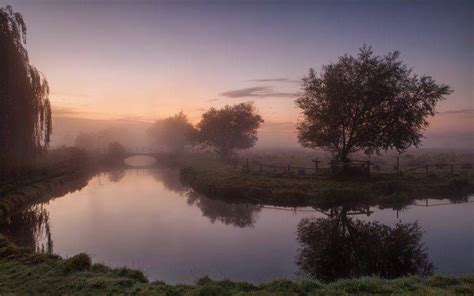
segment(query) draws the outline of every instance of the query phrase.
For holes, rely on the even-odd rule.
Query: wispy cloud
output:
[[[204,101],[206,102],[214,102],[220,100],[217,98],[211,98],[213,99],[208,99]]]
[[[73,106],[58,106],[52,105],[52,116],[55,118],[71,118],[94,119],[114,120],[125,121],[152,121],[152,119],[146,116],[142,115],[125,114],[115,113],[111,113],[95,111]]]
[[[76,108],[72,107],[57,107],[53,106],[52,109],[52,114],[55,116],[60,117],[64,117],[82,114],[84,112],[82,112]]]
[[[286,98],[293,97],[297,96],[297,93],[279,92],[275,91],[272,87],[266,86],[259,86],[257,87],[253,87],[234,90],[224,92],[219,95],[230,98],[242,98],[246,97],[259,98]]]
[[[474,109],[461,109],[457,110],[451,110],[440,112],[438,113],[441,114],[459,114],[474,115]]]
[[[254,82],[266,82],[264,83],[271,82],[290,83],[298,83],[302,82],[299,80],[286,78],[280,77],[282,78],[269,78],[255,79],[249,80],[247,81]]]

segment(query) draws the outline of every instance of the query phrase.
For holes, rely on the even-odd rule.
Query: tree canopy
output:
[[[125,155],[126,154],[126,150],[123,145],[122,145],[118,142],[110,142],[107,148],[107,155],[110,159],[114,159],[114,160],[118,159],[122,159]]]
[[[446,84],[437,84],[431,76],[413,74],[412,70],[400,60],[400,53],[396,51],[383,56],[375,56],[370,46],[363,46],[357,56],[344,55],[336,62],[323,66],[319,76],[312,68],[303,80],[302,87],[302,94],[295,102],[302,112],[302,119],[297,125],[299,142],[305,147],[324,149],[333,153],[340,161],[347,162],[351,153],[362,151],[368,154],[379,153],[392,149],[402,152],[411,146],[420,146],[423,131],[428,125],[427,117],[435,115],[435,105],[453,91]]]
[[[192,143],[195,132],[193,125],[189,121],[185,114],[182,111],[174,116],[159,120],[158,120],[148,129],[148,134],[151,139],[158,144],[163,145],[167,147],[174,152],[183,152],[185,145]]]
[[[235,149],[246,149],[254,146],[257,140],[257,131],[263,121],[262,117],[258,114],[252,102],[231,105],[227,105],[221,109],[212,108],[203,114],[201,120],[198,124],[199,134],[198,140],[205,146],[212,147],[219,156],[224,159],[231,157]]]
[[[49,98],[49,87],[47,82],[39,71],[30,64],[26,48],[26,26],[21,14],[15,12],[9,6],[0,9],[0,143],[0,166],[4,169],[10,169],[14,166],[21,166],[44,151],[48,147],[52,130],[51,108]]]

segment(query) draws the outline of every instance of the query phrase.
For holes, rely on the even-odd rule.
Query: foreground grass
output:
[[[276,295],[424,295],[470,294],[474,293],[474,275],[468,275],[459,277],[447,276],[436,276],[424,278],[414,276],[390,280],[386,280],[375,277],[369,277],[347,280],[341,280],[328,284],[313,280],[301,280],[297,281],[279,280],[257,285],[243,282],[236,282],[227,280],[215,281],[206,277],[201,279],[192,285],[170,285],[159,281],[150,283],[140,271],[125,268],[113,269],[100,264],[92,264],[90,258],[85,254],[80,254],[68,259],[63,259],[58,256],[34,253],[26,249],[20,248],[9,243],[4,237],[0,236],[0,294],[80,295],[116,294],[137,295]]]
[[[424,177],[402,176],[377,176],[354,178],[296,178],[283,175],[277,176],[267,176],[256,173],[246,173],[240,168],[235,168],[215,160],[203,159],[188,159],[182,163],[181,176],[182,181],[190,185],[197,191],[216,198],[237,199],[260,203],[291,206],[316,205],[346,202],[373,204],[396,207],[406,205],[415,199],[426,198],[449,198],[455,200],[461,200],[474,192],[474,180],[473,176],[453,177],[440,177],[436,176]]]

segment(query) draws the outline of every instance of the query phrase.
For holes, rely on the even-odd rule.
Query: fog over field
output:
[[[53,117],[53,133],[51,147],[74,145],[76,137],[81,133],[107,133],[110,137],[110,141],[118,141],[129,148],[149,146],[149,141],[146,132],[153,122],[142,121],[133,119],[119,119],[111,120],[91,119],[67,117]],[[453,149],[453,150],[464,149],[468,150],[474,146],[474,109],[470,110],[466,110],[441,112],[431,119],[431,124],[426,133],[422,148],[430,148]],[[277,122],[265,121],[258,133],[259,138],[255,148],[269,148],[304,149],[297,143],[296,132],[296,122]]]

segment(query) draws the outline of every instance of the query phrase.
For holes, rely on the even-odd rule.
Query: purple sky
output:
[[[145,1],[0,1],[0,5],[11,4],[14,10],[23,14],[28,28],[27,43],[31,62],[46,75],[52,90],[51,96],[56,116],[109,119],[118,118],[139,119],[149,121],[183,111],[195,122],[199,120],[201,113],[210,107],[252,100],[267,121],[267,127],[287,125],[287,130],[292,130],[298,116],[294,101],[301,77],[312,67],[316,69],[346,53],[353,54],[365,43],[372,45],[377,55],[400,49],[404,61],[414,68],[415,73],[432,75],[438,82],[449,84],[455,90],[447,101],[441,103],[438,110],[443,113],[433,120],[432,132],[453,131],[473,131],[473,65],[474,61],[473,30],[473,1],[199,1],[177,1],[173,2]]]

